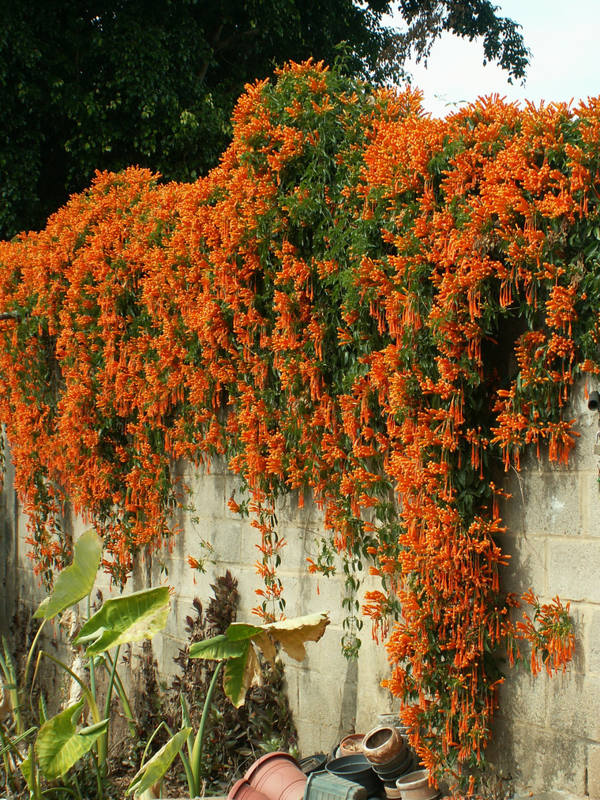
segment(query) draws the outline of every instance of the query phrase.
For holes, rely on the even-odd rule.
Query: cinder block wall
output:
[[[502,575],[504,589],[522,594],[530,587],[545,601],[557,595],[570,604],[578,641],[574,662],[564,675],[550,678],[543,674],[533,679],[525,669],[511,670],[501,692],[493,742],[488,753],[490,762],[523,791],[562,791],[600,799],[600,488],[594,444],[599,427],[599,414],[588,411],[581,386],[565,415],[577,419],[578,443],[568,468],[550,465],[543,453],[539,463],[534,453],[523,461],[523,471],[505,476],[505,487],[513,494],[502,510],[507,529],[501,544],[511,558]],[[284,584],[288,617],[328,610],[332,622],[320,643],[307,645],[308,657],[304,663],[286,662],[288,692],[298,728],[302,755],[331,750],[347,731],[366,731],[376,723],[377,715],[398,708],[379,683],[389,674],[385,649],[373,642],[366,622],[359,661],[347,662],[341,654],[343,575],[326,578],[308,575],[305,558],[315,555],[315,541],[322,533],[322,515],[308,499],[300,510],[293,494],[278,501],[279,532],[287,541],[279,574]],[[213,579],[229,568],[240,584],[241,604],[238,620],[252,621],[251,608],[259,603],[254,590],[261,587],[254,565],[259,557],[256,530],[228,510],[227,502],[239,484],[222,463],[214,463],[209,471],[182,466],[182,476],[192,490],[190,501],[196,510],[180,520],[185,531],[174,539],[172,551],[139,562],[127,590],[167,583],[176,589],[167,630],[153,640],[154,653],[163,676],[174,674],[174,659],[185,640],[185,618],[191,611],[194,596],[207,601]],[[33,577],[24,542],[25,522],[14,502],[9,469],[1,513],[0,604],[4,604],[4,625],[20,601],[34,605],[43,596]],[[190,569],[186,559],[201,556],[201,539],[213,546],[212,561],[203,575]],[[111,589],[105,575],[98,582],[106,597]],[[70,523],[75,537],[84,529],[78,520]],[[376,579],[366,577],[362,589],[376,588]]]
[[[600,509],[599,456],[594,455],[594,446],[600,427],[599,414],[588,410],[583,385],[578,385],[564,419],[575,419],[578,438],[567,467],[550,464],[543,449],[539,462],[534,453],[529,453],[519,474],[512,470],[505,480],[505,488],[513,496],[503,504],[502,515],[507,528],[501,539],[503,550],[512,557],[502,576],[503,589],[521,594],[531,587],[543,602],[559,596],[563,602],[569,602],[576,635],[576,653],[570,668],[563,674],[550,678],[543,674],[533,679],[526,670],[511,670],[501,691],[493,744],[489,753],[490,759],[516,779],[518,785],[535,790],[563,790],[582,796],[600,797]]]

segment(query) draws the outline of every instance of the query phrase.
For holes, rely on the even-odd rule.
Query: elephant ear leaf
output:
[[[111,648],[124,644],[151,638],[165,627],[170,607],[169,587],[158,587],[107,600],[98,612],[85,623],[73,644],[80,645],[87,645],[86,655],[99,654]]]
[[[320,613],[289,620],[285,620],[265,625],[264,629],[274,640],[279,641],[286,654],[298,661],[302,661],[306,657],[305,642],[310,641],[318,642],[323,635],[330,621],[327,613]]]
[[[90,529],[81,536],[74,545],[73,562],[60,573],[56,580],[52,594],[41,603],[34,615],[35,618],[51,619],[59,613],[83,599],[91,593],[99,566],[102,554],[102,540],[94,529]]]
[[[190,727],[185,727],[176,734],[145,764],[141,768],[135,776],[127,790],[126,795],[135,794],[136,797],[140,796],[156,783],[164,777],[174,759],[178,755],[192,730]]]
[[[189,653],[189,658],[202,658],[214,660],[222,660],[240,656],[243,654],[247,646],[247,641],[230,641],[226,635],[219,635],[212,638],[196,642],[190,646]]]
[[[229,659],[225,668],[223,683],[224,691],[237,709],[244,703],[247,690],[253,685],[258,685],[262,683],[262,672],[256,652],[251,642],[245,642],[245,651],[241,656]]]
[[[40,767],[47,780],[54,780],[64,776],[78,760],[90,750],[99,736],[106,732],[109,722],[105,720],[76,732],[76,726],[84,704],[83,699],[49,720],[40,728],[35,746],[36,753]]]

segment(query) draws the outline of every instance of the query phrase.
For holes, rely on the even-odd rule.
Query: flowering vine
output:
[[[161,184],[145,170],[99,175],[90,189],[51,217],[45,230],[0,244],[0,412],[12,450],[16,485],[30,520],[30,542],[37,570],[47,581],[68,557],[70,545],[59,525],[65,501],[95,524],[106,540],[105,566],[119,582],[125,581],[140,547],[157,548],[175,534],[171,512],[185,502],[186,487],[174,477],[178,458],[198,463],[220,454],[241,477],[248,496],[231,499],[231,509],[249,515],[260,536],[261,615],[280,614],[285,605],[277,572],[284,542],[278,534],[274,500],[284,492],[312,493],[323,511],[327,537],[309,569],[331,573],[334,552],[345,553],[348,591],[347,650],[353,651],[359,619],[354,566],[382,576],[382,589],[367,594],[364,610],[384,637],[396,616],[387,644],[392,670],[387,686],[402,701],[402,717],[427,768],[461,777],[481,763],[501,676],[495,654],[504,649],[512,660],[529,657],[534,671],[565,669],[574,648],[567,607],[526,594],[534,614],[512,621],[520,599],[503,594],[498,578],[502,468],[516,466],[526,445],[547,446],[549,460],[565,463],[576,442],[572,422],[564,418],[570,387],[581,374],[599,375],[600,102],[520,109],[491,96],[437,121],[423,114],[418,91],[377,91],[311,62],[282,69],[277,82],[249,85],[234,114],[234,141],[212,174],[192,185]]]

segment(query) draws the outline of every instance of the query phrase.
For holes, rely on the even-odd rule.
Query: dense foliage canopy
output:
[[[186,501],[173,464],[181,457],[197,463],[220,453],[241,477],[247,493],[231,500],[231,509],[249,514],[260,536],[261,615],[277,615],[285,605],[277,571],[284,549],[274,514],[275,498],[285,491],[312,492],[323,509],[327,538],[310,569],[331,572],[336,550],[347,558],[350,617],[355,607],[353,567],[370,566],[382,579],[382,590],[367,595],[366,611],[380,629],[399,613],[388,643],[393,670],[388,687],[398,696],[422,758],[440,774],[478,765],[502,678],[494,654],[503,646],[512,661],[520,656],[520,642],[530,641],[533,670],[562,668],[573,652],[567,610],[557,601],[543,606],[529,593],[533,614],[515,625],[509,611],[520,602],[499,586],[502,526],[497,506],[503,467],[516,466],[526,445],[546,446],[550,461],[565,462],[576,440],[572,421],[564,415],[571,385],[582,373],[600,375],[600,101],[521,110],[491,97],[438,121],[422,114],[419,92],[376,90],[313,64],[286,66],[275,85],[263,81],[249,87],[235,109],[233,141],[216,169],[195,184],[161,184],[146,170],[99,174],[91,187],[50,218],[46,229],[0,245],[0,413],[12,448],[16,484],[31,523],[30,540],[37,569],[47,580],[69,557],[70,542],[59,527],[65,498],[104,535],[106,568],[124,581],[140,548],[156,548],[174,534],[171,511]]]
[[[36,229],[75,192],[87,187],[96,169],[116,171],[134,165],[150,168],[168,180],[190,181],[216,165],[231,136],[230,114],[246,83],[272,75],[274,67],[288,60],[300,61],[311,56],[333,63],[338,43],[346,42],[345,72],[379,81],[400,77],[402,61],[411,45],[423,53],[443,27],[465,36],[484,35],[487,58],[496,58],[517,76],[522,76],[527,52],[513,22],[497,19],[488,0],[446,0],[434,3],[403,3],[402,10],[410,24],[410,33],[400,36],[382,24],[382,13],[392,8],[388,0],[372,0],[361,4],[348,0],[201,0],[0,0],[0,238],[8,238],[24,229]]]

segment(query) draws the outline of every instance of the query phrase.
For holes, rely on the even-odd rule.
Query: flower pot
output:
[[[365,788],[369,796],[377,792],[381,786],[381,781],[364,755],[360,754],[359,755],[345,756],[334,759],[326,765],[326,771],[352,782],[359,784]]]
[[[364,734],[358,734],[354,733],[347,736],[342,740],[339,746],[340,756],[349,756],[363,753],[362,744],[364,738]]]
[[[401,795],[400,791],[396,786],[395,782],[393,783],[384,783],[384,789],[387,800],[401,800]]]
[[[400,791],[402,800],[435,800],[440,794],[438,789],[429,785],[429,770],[419,770],[402,775],[396,782],[396,786]]]
[[[378,726],[394,726],[402,735],[406,737],[408,733],[409,727],[403,724],[398,713],[386,713],[378,715]]]
[[[270,800],[302,800],[306,784],[307,778],[294,758],[288,754],[283,752],[266,753],[251,766],[244,777],[252,787],[265,795]]]
[[[375,765],[386,764],[398,757],[401,752],[405,750],[405,743],[403,738],[396,727],[386,725],[374,729],[365,736],[363,742],[363,751],[368,760]]]
[[[372,764],[374,770],[384,782],[392,782],[395,784],[396,779],[408,772],[413,771],[413,756],[411,751],[406,746],[402,751],[389,762],[385,764]]]
[[[268,800],[268,798],[262,793],[252,787],[244,777],[235,783],[228,795],[227,800]]]
[[[324,770],[328,757],[323,753],[319,753],[304,758],[299,761],[299,766],[303,773],[308,776],[315,772]]]

